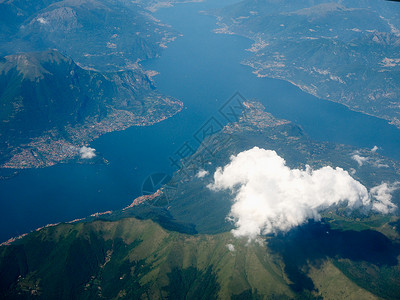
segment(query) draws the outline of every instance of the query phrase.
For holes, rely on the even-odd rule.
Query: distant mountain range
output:
[[[196,153],[182,161],[183,167],[174,175],[172,180],[153,195],[143,196],[135,200],[132,205],[122,210],[97,214],[74,223],[54,225],[36,231],[0,248],[0,293],[3,297],[25,299],[34,295],[40,298],[129,298],[152,299],[157,298],[180,299],[316,299],[373,299],[377,298],[396,299],[399,293],[400,269],[397,258],[400,254],[400,223],[397,214],[383,215],[374,213],[350,212],[340,205],[322,212],[322,222],[311,222],[283,234],[261,236],[254,241],[234,236],[230,231],[234,225],[226,219],[232,204],[232,194],[212,191],[208,188],[218,167],[226,165],[233,155],[256,146],[274,150],[286,160],[289,167],[303,169],[307,163],[313,170],[323,166],[339,166],[352,172],[354,177],[369,188],[379,183],[400,180],[400,164],[381,156],[372,150],[312,141],[296,124],[276,119],[257,102],[247,102],[243,117],[238,123],[229,124],[221,131],[207,137]],[[400,195],[398,191],[393,194],[393,203],[400,204]],[[365,157],[363,166],[356,160]]]
[[[216,31],[220,33],[234,33],[248,37],[255,42],[249,50],[254,54],[242,63],[253,68],[256,76],[276,78],[289,81],[304,91],[323,99],[341,103],[352,109],[385,119],[400,127],[400,14],[399,3],[387,1],[376,1],[370,0],[360,1],[300,0],[268,1],[247,0],[212,12],[218,19],[220,26]]]
[[[60,1],[56,0],[44,1],[8,1],[4,0],[0,4],[0,54],[7,55],[22,52],[42,51],[55,48],[85,66],[101,70],[114,71],[134,66],[137,61],[157,56],[165,45],[175,36],[168,27],[152,17],[146,9],[138,3],[129,1],[91,0],[70,0]]]

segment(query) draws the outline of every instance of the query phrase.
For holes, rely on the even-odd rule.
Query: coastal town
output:
[[[37,168],[53,166],[55,164],[68,162],[76,159],[80,160],[80,149],[88,144],[100,136],[107,133],[124,130],[132,126],[148,126],[162,121],[174,115],[183,109],[183,104],[178,100],[163,96],[157,93],[153,93],[148,96],[152,98],[152,103],[156,103],[154,107],[141,115],[134,111],[118,109],[111,109],[106,118],[99,121],[94,116],[88,120],[82,125],[70,126],[66,126],[65,131],[68,135],[67,138],[55,128],[44,133],[41,136],[34,138],[28,143],[12,149],[10,158],[0,166],[0,168],[17,169]],[[106,163],[108,161],[102,160]]]

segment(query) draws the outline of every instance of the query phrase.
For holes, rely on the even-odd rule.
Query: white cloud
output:
[[[384,163],[385,162],[381,159],[374,157],[369,157],[361,156],[359,151],[355,151],[354,153],[353,151],[351,158],[357,162],[359,166],[360,167],[364,165],[364,163],[368,163],[374,167],[377,168],[388,168],[389,166],[388,164]],[[376,146],[375,146],[370,150],[372,153],[376,153],[376,151],[380,148]]]
[[[95,151],[95,150],[96,149],[84,146],[79,150],[79,154],[80,153],[82,159],[90,159],[96,156]]]
[[[202,178],[209,174],[209,172],[203,169],[200,169],[196,175],[197,178]]]
[[[385,163],[380,159],[377,159],[373,161],[372,164],[374,167],[379,168],[389,168],[389,165]]]
[[[49,22],[42,17],[38,17],[40,18],[37,18],[37,21],[42,24],[46,24]]]
[[[375,145],[371,150],[371,152],[375,152],[374,153],[379,149],[379,147]]]
[[[392,196],[391,194],[400,187],[400,182],[396,182],[392,184],[384,183],[381,184],[381,185],[371,188],[370,192],[371,194],[377,201],[373,203],[373,209],[378,212],[387,214],[388,213],[393,212],[398,207],[393,203],[391,202]]]
[[[235,250],[235,248],[233,244],[228,244],[226,245],[229,251],[234,252]]]
[[[236,156],[231,156],[231,162],[223,168],[217,168],[214,177],[214,182],[207,186],[212,190],[231,190],[234,195],[233,203],[228,217],[236,227],[233,231],[234,236],[245,236],[253,240],[260,234],[274,233],[281,231],[285,232],[296,226],[303,224],[309,219],[320,220],[319,212],[329,207],[340,204],[345,204],[350,208],[357,208],[362,207],[371,208],[372,204],[370,195],[366,187],[351,177],[348,172],[338,167],[334,169],[328,166],[314,171],[309,166],[304,170],[288,168],[284,159],[277,155],[275,151],[267,150],[254,147],[254,148],[240,153]],[[377,205],[374,209],[384,212],[385,207],[389,209],[392,204],[389,199],[385,201],[377,199],[382,206]]]
[[[356,161],[360,167],[364,164],[364,162],[368,161],[369,158],[367,157],[363,157],[357,154],[353,154],[355,155],[352,155],[352,159]]]

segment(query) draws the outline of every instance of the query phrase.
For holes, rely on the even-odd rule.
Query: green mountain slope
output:
[[[140,70],[134,70],[104,74],[83,69],[73,61],[54,50],[42,52],[13,55],[2,58],[0,62],[0,104],[2,108],[0,112],[0,159],[6,167],[32,167],[45,166],[71,158],[79,152],[79,148],[103,133],[123,129],[129,126],[152,124],[172,115],[181,109],[181,103],[167,98],[156,92],[151,79]]]
[[[313,297],[323,294],[327,296],[340,295],[374,298],[372,294],[354,284],[336,265],[335,261],[329,260],[319,265],[313,265],[309,273],[312,279],[318,283],[318,292],[310,293],[292,290],[291,281],[283,270],[288,267],[279,255],[269,249],[265,244],[236,239],[229,233],[214,235],[187,235],[165,230],[151,221],[141,221],[130,218],[114,222],[98,221],[73,225],[67,224],[47,228],[34,233],[15,245],[0,248],[0,270],[1,278],[0,293],[3,297],[25,299],[33,296],[46,299],[95,299],[99,298],[114,299],[120,298],[135,299],[216,299],[287,299]],[[331,287],[333,283],[341,283],[333,292]]]
[[[229,233],[216,236],[191,236],[167,231],[150,221],[140,221],[133,219],[126,219],[116,222],[107,222],[99,221],[87,224],[63,225],[43,230],[34,234],[22,244],[1,249],[1,257],[0,270],[2,281],[0,294],[7,297],[38,295],[44,298],[64,299],[72,297],[77,298],[134,298],[211,299],[224,295],[224,298],[232,293],[240,293],[254,286],[264,292],[268,290],[280,294],[292,295],[283,277],[279,266],[275,265],[267,253],[265,247],[255,244],[247,248],[245,241],[234,241]],[[228,251],[227,244],[233,241],[236,247],[234,252]],[[10,265],[14,265],[11,272]]]
[[[390,266],[389,257],[400,253],[394,246],[384,244],[378,254],[386,255],[387,266],[383,266],[376,275],[376,266],[367,261],[358,263],[345,258],[311,257],[323,253],[324,249],[305,249],[310,240],[297,232],[286,238],[269,238],[266,244],[259,242],[248,243],[246,239],[236,239],[229,233],[214,235],[189,235],[168,231],[152,222],[130,218],[112,222],[97,221],[72,225],[65,224],[47,228],[34,233],[14,245],[0,248],[0,272],[1,276],[0,295],[8,299],[25,299],[34,296],[46,299],[77,299],[98,298],[157,299],[161,298],[176,299],[287,299],[323,296],[329,299],[338,299],[344,296],[355,299],[376,299],[367,289],[374,291],[382,286],[390,289],[381,291],[381,296],[394,299],[398,289],[399,266]],[[379,286],[361,288],[356,283],[362,280],[372,280]],[[375,274],[359,272],[364,268],[375,269]],[[307,247],[322,246],[322,242],[317,240]],[[384,235],[375,234],[381,241],[385,242]],[[349,249],[345,245],[340,245],[344,251]],[[393,277],[379,279],[385,274]],[[300,261],[307,258],[313,261]]]

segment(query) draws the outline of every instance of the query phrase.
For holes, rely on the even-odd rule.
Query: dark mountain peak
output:
[[[59,64],[61,63],[74,64],[73,60],[70,58],[64,55],[56,49],[50,49],[50,50],[39,52],[34,52],[30,55],[33,57],[37,58],[38,61],[43,64],[44,63],[54,63]]]
[[[82,26],[78,21],[77,14],[75,10],[71,7],[67,6],[61,6],[56,3],[44,11],[40,13],[36,17],[31,20],[27,26],[22,26],[21,28],[23,32],[29,34],[31,31],[36,29],[44,31],[53,32],[57,31],[70,32],[77,29],[81,28]]]
[[[56,64],[58,65],[63,64],[67,64],[69,65],[74,64],[72,60],[66,57],[56,50],[49,50],[42,52],[22,53],[8,56],[4,57],[0,63],[0,74],[7,75],[11,71],[18,71],[17,75],[22,75],[23,79],[27,79],[33,81],[39,80],[44,78],[44,75],[48,74],[48,75],[52,74],[48,67],[49,65]]]

